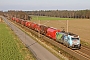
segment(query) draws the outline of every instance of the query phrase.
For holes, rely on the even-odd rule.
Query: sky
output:
[[[0,11],[4,11],[13,10],[19,10],[30,11],[34,10],[32,11],[37,10],[58,10],[56,9],[61,10],[81,10],[90,9],[90,0],[0,0]]]

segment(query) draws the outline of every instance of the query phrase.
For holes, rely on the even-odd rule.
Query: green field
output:
[[[11,30],[12,29],[8,28],[8,26],[4,23],[0,22],[0,60],[35,60],[32,54],[21,42],[17,37]]]
[[[31,16],[32,18],[32,20],[70,20],[74,18],[65,18],[53,17],[41,16]]]

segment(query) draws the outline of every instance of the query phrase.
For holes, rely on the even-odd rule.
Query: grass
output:
[[[32,53],[24,46],[26,45],[23,45],[16,35],[15,35],[5,23],[0,22],[0,60],[35,60],[33,56],[32,57]]]
[[[31,16],[32,18],[32,20],[70,20],[74,18],[64,18],[54,17],[42,16]]]
[[[90,43],[88,42],[86,42],[81,40],[81,45],[86,47],[90,49]]]

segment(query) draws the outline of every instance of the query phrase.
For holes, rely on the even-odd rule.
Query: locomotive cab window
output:
[[[79,38],[72,38],[72,40],[79,40]]]

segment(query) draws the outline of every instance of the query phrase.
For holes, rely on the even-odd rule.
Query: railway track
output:
[[[88,59],[89,58],[90,60],[90,49],[83,46],[82,45],[81,49],[77,50],[83,53],[85,54],[82,54],[83,56],[86,55]]]
[[[85,58],[85,60],[90,60],[90,56],[84,53],[79,50],[76,50],[75,53]],[[80,57],[82,60],[84,60],[84,59]]]
[[[75,57],[80,60],[90,60],[90,51],[89,53],[90,49],[87,48],[83,46],[82,45],[81,49],[77,50],[73,50],[69,48],[66,48],[68,47],[61,45],[63,44],[58,43],[55,41],[54,41],[51,39],[41,34],[40,33],[41,38],[42,38],[52,44],[58,47],[67,52],[71,55]],[[27,27],[23,26],[23,27],[28,30],[30,30],[30,32],[31,32],[36,35],[38,35],[38,32],[32,30],[33,29],[28,29]],[[19,24],[19,26],[22,26],[22,25]]]

